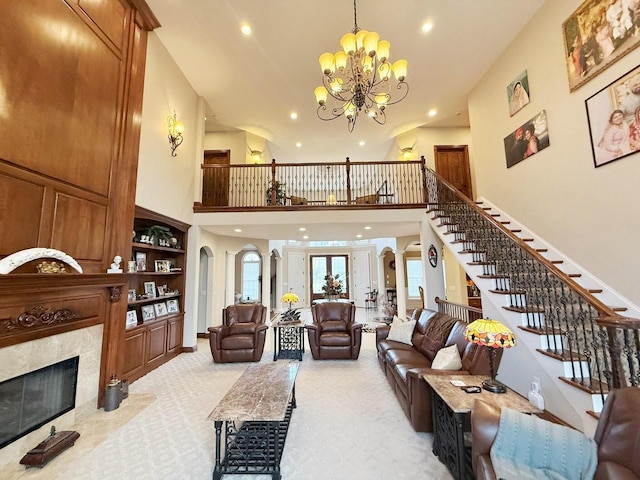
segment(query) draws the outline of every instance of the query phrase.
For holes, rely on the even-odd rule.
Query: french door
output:
[[[322,286],[325,284],[325,276],[329,274],[334,276],[339,275],[338,280],[342,280],[342,291],[341,298],[349,298],[349,294],[347,278],[348,266],[348,255],[310,255],[311,292],[312,300],[322,298],[323,294]]]

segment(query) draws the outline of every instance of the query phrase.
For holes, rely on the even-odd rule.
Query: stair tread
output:
[[[599,381],[595,379],[591,378],[581,381],[577,379],[573,379],[566,377],[560,377],[558,378],[568,384],[580,389],[590,394],[608,393],[609,390],[607,384]]]
[[[489,292],[501,295],[522,294],[526,294],[526,291],[521,289],[511,290],[506,290],[490,289]]]
[[[539,353],[561,361],[587,361],[588,357],[584,355],[580,354],[572,353],[566,349],[560,352],[556,351],[541,349],[536,349]]]
[[[545,326],[540,328],[530,327],[520,325],[518,328],[533,334],[542,336],[543,335],[564,335],[566,332],[563,330],[558,328],[550,327]]]
[[[474,266],[491,265],[495,265],[495,262],[468,262],[467,265]]]
[[[523,231],[520,229],[511,229],[510,231],[513,233],[519,233]]]
[[[545,313],[544,309],[543,309],[539,307],[531,306],[523,307],[503,306],[502,308],[506,310],[515,312],[520,313]]]
[[[498,275],[500,274],[492,275],[486,275],[482,274],[484,275],[480,275],[476,276],[479,278],[486,279],[499,279],[510,278],[510,276],[508,275]]]

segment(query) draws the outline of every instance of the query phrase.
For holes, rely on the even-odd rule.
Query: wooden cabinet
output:
[[[133,238],[130,261],[124,265],[128,273],[128,313],[124,338],[123,371],[123,378],[132,382],[182,352],[187,232],[189,225],[137,206],[132,234]]]

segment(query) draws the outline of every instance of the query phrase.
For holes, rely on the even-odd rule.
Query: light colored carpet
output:
[[[298,408],[294,410],[281,464],[282,480],[316,480],[451,479],[451,475],[431,452],[432,435],[414,432],[401,409],[377,362],[375,351],[375,334],[364,334],[360,358],[356,361],[314,361],[309,351],[305,352],[296,381],[296,395]],[[125,400],[120,408],[111,412],[99,411],[98,415],[127,418],[121,426],[92,448],[82,448],[89,437],[82,424],[76,429],[82,434],[76,445],[41,470],[30,469],[21,475],[21,479],[72,479],[77,480],[168,479],[203,480],[212,478],[215,453],[213,423],[205,420],[207,416],[245,369],[248,364],[213,364],[207,340],[198,340],[198,352],[183,354],[130,385],[130,398]],[[273,357],[271,328],[261,362],[271,362]],[[127,415],[128,404],[134,404],[140,397],[146,399],[136,416]],[[266,475],[227,475],[224,479],[268,479]],[[155,395],[155,401],[147,401],[150,395]]]

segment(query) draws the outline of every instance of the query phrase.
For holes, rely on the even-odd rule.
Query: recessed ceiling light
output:
[[[236,228],[235,230],[234,228],[234,232],[238,233],[242,232],[242,230],[238,228]]]
[[[437,110],[436,109],[433,109],[429,110],[428,114],[430,117],[434,117],[437,113]]]
[[[364,229],[367,230],[371,230],[372,227],[370,226],[365,226]]]
[[[290,115],[290,118],[295,120],[296,119],[298,118],[298,114],[296,112],[292,112]]]
[[[433,23],[430,21],[428,21],[424,23],[421,28],[423,32],[427,32],[431,31],[433,27]]]
[[[360,146],[363,146],[367,143],[363,140],[361,140],[359,143]]]
[[[297,142],[296,145],[296,147],[300,148],[302,145],[300,142]]]
[[[245,24],[246,25],[242,25],[241,30],[241,32],[245,35],[251,35],[252,31],[251,27],[250,26]]]
[[[356,237],[357,238],[362,238],[362,235],[361,234],[357,234]]]
[[[304,227],[300,227],[298,230],[302,232],[306,231],[306,228]]]
[[[308,235],[305,235],[301,238],[306,239],[310,238],[309,237]]]

